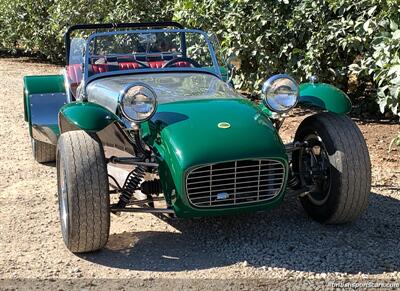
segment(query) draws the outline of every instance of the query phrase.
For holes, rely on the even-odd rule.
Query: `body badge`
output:
[[[231,127],[230,123],[226,122],[222,122],[218,123],[218,128],[225,129],[227,129]]]

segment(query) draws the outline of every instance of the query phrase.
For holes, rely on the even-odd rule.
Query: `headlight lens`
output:
[[[129,86],[122,92],[120,100],[121,109],[123,114],[128,120],[136,122],[141,122],[147,120],[151,118],[155,112],[157,107],[157,98],[156,94],[152,88],[148,85],[144,83],[136,83]]]
[[[279,74],[281,75],[276,75],[270,78],[263,84],[262,93],[262,98],[264,103],[267,107],[273,111],[280,113],[285,112],[289,110],[294,107],[297,103],[299,94],[299,87],[295,80],[291,77],[284,74]]]

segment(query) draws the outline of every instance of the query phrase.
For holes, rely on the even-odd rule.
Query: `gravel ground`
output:
[[[22,88],[22,76],[28,74],[56,74],[61,68],[22,59],[0,59],[0,86],[2,90],[0,108],[0,240],[0,289],[17,286],[21,289],[69,289],[74,288],[98,289],[139,287],[175,289],[179,286],[184,289],[226,289],[288,287],[300,289],[331,286],[328,282],[394,282],[400,284],[400,159],[395,151],[387,155],[387,143],[396,131],[400,130],[399,125],[359,123],[369,145],[373,164],[373,190],[367,212],[354,224],[342,226],[327,226],[316,223],[306,216],[297,198],[293,196],[287,196],[282,206],[266,213],[229,217],[183,220],[163,220],[149,214],[126,214],[112,217],[111,235],[105,249],[96,253],[77,256],[68,251],[63,244],[59,227],[56,191],[56,172],[54,166],[44,166],[33,161],[27,127],[23,119]],[[299,118],[289,119],[284,131],[285,139],[294,134],[289,129],[299,122]]]

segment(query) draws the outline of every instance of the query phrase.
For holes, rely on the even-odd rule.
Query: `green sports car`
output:
[[[61,75],[25,76],[24,81],[24,99],[25,119],[28,123],[34,158],[41,163],[56,161],[61,229],[65,245],[73,252],[87,252],[101,249],[108,241],[111,213],[130,212],[145,212],[180,217],[196,217],[216,215],[229,215],[266,210],[279,205],[288,191],[296,192],[307,213],[315,220],[325,223],[344,223],[354,221],[366,208],[370,191],[371,170],[367,146],[358,127],[346,114],[351,110],[351,103],[345,93],[330,85],[317,82],[314,77],[309,83],[299,84],[290,76],[283,74],[272,76],[263,84],[260,104],[250,101],[234,90],[231,82],[238,61],[231,58],[227,66],[214,38],[201,30],[187,29],[174,22],[154,23],[90,24],[73,26],[66,33],[66,67]],[[299,125],[292,143],[284,145],[278,133],[286,113],[296,106],[317,108],[317,113],[308,117]]]

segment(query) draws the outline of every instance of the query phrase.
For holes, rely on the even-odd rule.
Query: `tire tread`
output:
[[[331,216],[324,222],[332,224],[339,224],[351,222],[361,215],[368,205],[368,197],[370,193],[371,183],[371,164],[366,143],[359,128],[349,117],[328,112],[324,112],[310,116],[303,121],[299,128],[300,131],[307,127],[311,128],[317,124],[323,127],[329,136],[337,153],[344,155],[340,159],[336,154],[332,157],[337,159],[331,162],[335,167],[339,167],[341,172],[339,181],[337,181],[336,188],[332,190],[337,192],[338,198],[338,202]]]
[[[70,166],[66,179],[72,187],[67,191],[70,196],[71,206],[70,238],[66,242],[68,248],[73,252],[77,253],[93,251],[104,247],[108,239],[110,222],[108,183],[107,173],[104,154],[101,143],[96,136],[92,136],[83,131],[73,131],[62,134],[59,142],[65,156],[66,166]]]

